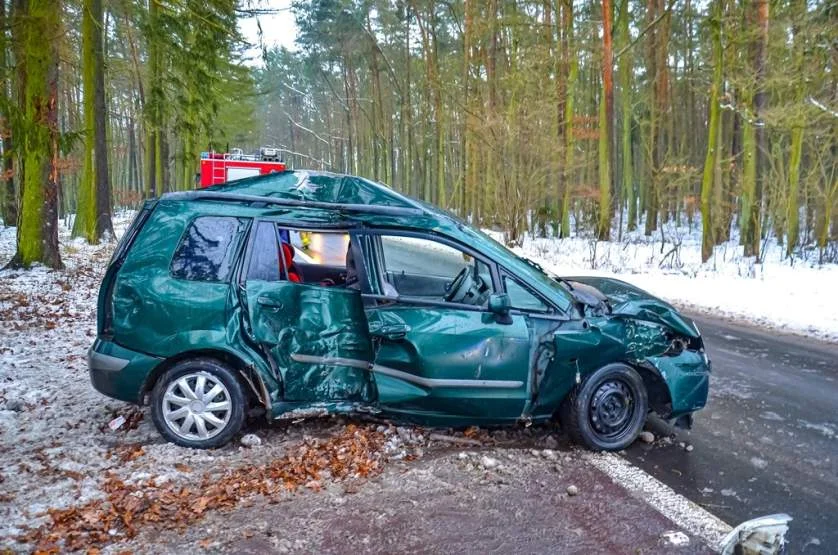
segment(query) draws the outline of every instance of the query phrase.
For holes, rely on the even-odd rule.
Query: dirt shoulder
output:
[[[139,552],[205,550],[209,552],[262,553],[305,552],[330,553],[447,553],[453,550],[486,553],[712,553],[702,540],[680,528],[639,497],[634,496],[588,462],[575,450],[539,450],[519,447],[493,448],[470,451],[434,446],[418,460],[392,462],[381,475],[365,482],[331,483],[318,492],[306,490],[273,503],[261,497],[233,510],[210,514],[199,524],[182,532],[144,533],[124,546]],[[576,495],[567,494],[570,487],[575,488]]]

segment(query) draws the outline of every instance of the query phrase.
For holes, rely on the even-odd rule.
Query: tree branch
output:
[[[677,0],[670,0],[670,1],[665,10],[652,21],[640,32],[636,38],[614,55],[613,58],[615,62],[624,54],[633,48],[640,39],[663,19],[667,15],[672,11]]]

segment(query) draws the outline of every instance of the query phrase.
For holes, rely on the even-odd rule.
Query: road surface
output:
[[[794,518],[789,536],[794,553],[838,553],[838,346],[735,324],[697,314],[689,314],[697,321],[713,364],[710,400],[707,407],[697,415],[694,429],[690,432],[679,431],[671,445],[635,443],[628,451],[627,458],[680,493],[732,524],[754,517],[785,511]],[[654,431],[665,434],[673,430],[658,421],[650,423]],[[691,444],[695,449],[688,453],[679,442]]]
[[[655,418],[649,424],[659,437],[668,438],[650,445],[635,443],[624,456],[680,493],[733,525],[754,517],[783,512],[794,517],[789,536],[794,553],[838,553],[838,346],[733,323],[701,314],[689,314],[698,322],[714,365],[709,407],[698,413],[693,431],[674,430]],[[398,258],[399,267],[428,273],[429,268],[440,265],[438,261],[422,260],[413,249]],[[345,243],[335,238],[316,244],[330,258],[339,259],[345,251]]]

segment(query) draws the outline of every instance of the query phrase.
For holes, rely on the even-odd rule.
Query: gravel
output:
[[[643,431],[638,435],[638,439],[643,442],[649,444],[653,443],[655,441],[655,437],[653,433],[649,431]]]

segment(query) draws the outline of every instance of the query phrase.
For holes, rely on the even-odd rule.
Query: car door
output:
[[[470,421],[501,422],[520,418],[528,397],[529,381],[530,335],[525,318],[519,314],[502,318],[488,310],[488,298],[497,291],[497,271],[489,260],[467,247],[441,237],[401,232],[372,232],[363,244],[364,257],[372,263],[365,265],[374,294],[368,296],[367,317],[377,350],[373,367],[380,405],[388,411],[421,417],[425,419],[463,417]],[[479,278],[481,285],[452,300],[452,281],[464,269]]]
[[[372,360],[372,348],[360,290],[324,285],[318,282],[289,281],[285,257],[281,255],[282,236],[276,223],[268,221],[259,221],[254,226],[245,263],[242,284],[246,306],[245,332],[252,341],[258,344],[281,377],[284,400],[304,403],[343,401],[369,403],[375,401],[375,390],[370,371]]]

